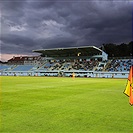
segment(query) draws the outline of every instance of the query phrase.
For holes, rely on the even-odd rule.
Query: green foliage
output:
[[[102,44],[104,45],[100,48],[103,50],[110,56],[108,57],[132,57],[132,52],[133,48],[132,50],[133,41],[132,41],[127,44],[123,43],[119,45],[117,45],[112,43],[106,44]]]
[[[4,132],[29,133],[43,133],[41,132],[48,133],[87,133],[93,132],[118,133],[129,133],[133,131],[132,125],[133,121],[133,109],[128,103],[128,98],[122,93],[126,85],[126,79],[107,79],[85,78],[74,78],[76,79],[68,78],[36,77],[1,77],[1,114],[1,125],[0,132]]]

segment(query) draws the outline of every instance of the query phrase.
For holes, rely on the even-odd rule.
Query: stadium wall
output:
[[[0,72],[0,75],[3,76],[46,76],[61,77],[72,77],[72,75],[74,72],[76,77],[81,77],[96,78],[127,78],[129,73],[130,72],[104,72],[88,71],[59,71],[61,72],[57,71],[37,71],[39,72],[35,71],[16,71],[18,72],[14,71],[9,71],[7,72]]]

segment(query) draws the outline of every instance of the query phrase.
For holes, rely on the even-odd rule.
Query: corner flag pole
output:
[[[133,89],[132,84],[133,80],[132,82],[133,72],[133,66],[131,66],[130,72],[131,70],[130,74],[131,72],[130,77],[131,75],[130,80],[130,96],[129,101],[130,105],[133,105]]]

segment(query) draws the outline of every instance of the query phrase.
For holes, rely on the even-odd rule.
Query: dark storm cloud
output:
[[[2,46],[1,47],[1,51],[4,55],[4,53],[10,53],[17,54],[15,53],[25,54],[32,53],[32,50],[46,48],[68,47],[75,46],[86,46],[92,45],[99,46],[105,43],[120,43],[124,42],[124,43],[128,42],[132,40],[132,2],[127,0],[121,1],[88,1],[58,1],[54,0],[46,1],[35,1],[31,0],[19,1],[6,1],[0,2],[0,11],[1,17],[0,15],[1,25],[1,37],[0,41]]]
[[[19,53],[23,52],[23,54],[28,53],[30,49],[30,51],[32,51],[36,44],[36,40],[35,42],[34,39],[30,39],[29,37],[14,35],[7,34],[6,36],[2,36],[1,39],[2,43],[1,50],[2,48],[2,53],[7,53],[5,54],[10,53],[14,53],[15,50],[15,53],[19,54]]]

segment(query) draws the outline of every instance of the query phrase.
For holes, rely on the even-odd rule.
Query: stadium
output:
[[[120,133],[131,132],[133,131],[132,118],[133,118],[132,109],[128,102],[127,97],[123,93],[127,83],[127,79],[132,60],[131,58],[123,59],[108,59],[108,54],[102,50],[94,46],[87,46],[83,47],[71,47],[67,48],[45,49],[33,50],[33,52],[40,53],[40,56],[34,56],[14,57],[9,60],[7,64],[1,64],[0,66],[1,90],[1,125],[0,132],[37,132],[53,133],[58,132],[62,133],[69,132],[73,133],[90,132],[105,132],[112,133],[116,132]]]
[[[131,58],[125,59],[108,59],[108,54],[106,53],[102,50],[94,46],[85,46],[83,47],[71,47],[65,48],[45,49],[33,50],[33,52],[41,53],[40,54],[40,56],[30,57],[14,57],[11,59],[7,61],[9,62],[5,65],[1,64],[0,69],[0,75],[3,76],[44,76],[65,77],[72,77],[73,72],[74,73],[76,77],[85,77],[106,78],[127,78],[128,76],[132,60]]]
[[[132,86],[133,70],[133,22],[133,4],[132,0],[77,0],[4,0],[0,0],[0,133],[133,133],[133,90]]]

